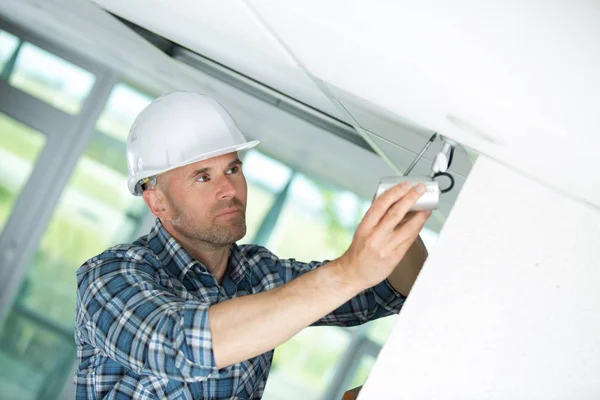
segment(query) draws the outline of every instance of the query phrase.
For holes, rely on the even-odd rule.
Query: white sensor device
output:
[[[411,183],[411,187],[421,183],[425,185],[426,191],[413,206],[409,211],[417,211],[434,210],[438,207],[440,196],[440,188],[438,182],[431,179],[431,177],[423,176],[391,176],[381,178],[378,187],[375,197],[375,199],[389,189],[399,184],[407,181]]]

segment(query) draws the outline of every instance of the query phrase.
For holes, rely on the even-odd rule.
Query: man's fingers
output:
[[[417,185],[407,192],[405,196],[401,199],[389,209],[381,221],[380,228],[385,232],[391,232],[400,224],[412,207],[424,193],[425,186],[421,185]]]
[[[419,233],[422,229],[425,223],[431,214],[431,211],[421,211],[415,213],[400,227],[395,231],[391,240],[390,241],[390,245],[394,248],[401,246],[408,248],[416,239]]]
[[[392,205],[395,203],[409,192],[411,186],[409,182],[404,182],[391,188],[375,199],[363,218],[361,225],[365,228],[372,228],[378,224]]]

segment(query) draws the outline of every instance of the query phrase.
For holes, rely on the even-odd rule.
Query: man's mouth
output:
[[[221,210],[217,215],[217,217],[224,216],[228,216],[233,215],[239,212],[241,212],[241,210],[237,208],[228,208]]]

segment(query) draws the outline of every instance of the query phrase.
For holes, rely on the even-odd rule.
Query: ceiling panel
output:
[[[239,72],[338,118],[344,119],[330,102],[298,66],[288,56],[249,11],[244,2],[239,0],[219,1],[197,1],[179,0],[146,2],[113,0],[93,0],[105,9],[170,40],[227,66]]]
[[[262,140],[261,150],[284,161],[297,169],[358,193],[367,199],[372,197],[380,177],[393,174],[392,169],[373,153],[365,150],[283,110],[260,100],[220,80],[170,58],[153,47],[124,25],[91,2],[74,0],[5,0],[0,7],[3,15],[51,40],[112,68],[159,93],[168,90],[193,90],[213,96],[230,110],[246,135]],[[331,85],[332,89],[362,126],[396,142],[400,148],[377,138],[377,142],[399,167],[405,169],[430,136],[432,131],[417,125],[410,119],[399,115],[392,109],[382,107],[375,102],[357,96],[346,89]],[[432,229],[438,229],[454,202],[455,192],[443,197],[441,210],[432,220]],[[471,161],[459,151],[453,169],[458,175],[465,176],[470,169]],[[429,151],[417,167],[415,173],[427,174],[435,151],[440,145],[438,141]],[[299,77],[296,82],[285,70],[281,76],[287,77],[290,90],[300,82],[314,84]],[[228,55],[234,54],[238,63],[248,59],[222,43]],[[324,109],[333,110],[332,104],[321,92],[317,92]],[[132,1],[120,3],[130,7],[129,12],[135,11],[140,2]],[[166,13],[162,22],[176,25]],[[174,1],[168,4],[176,8],[182,2]],[[157,2],[150,5],[164,6],[166,2]],[[204,31],[188,32],[191,37]],[[265,63],[268,58],[260,58]],[[462,177],[458,177],[460,187]],[[218,40],[224,41],[227,35]]]
[[[569,0],[542,2],[461,0],[450,3],[440,0],[413,2],[292,0],[284,2],[263,0],[249,2],[315,75],[328,82],[416,124],[446,135],[519,171],[586,203],[600,206],[599,178],[596,172],[597,149],[600,145],[600,115],[597,111],[600,95],[600,5],[598,1]]]
[[[117,0],[93,0],[107,10],[121,17],[208,58],[216,61],[263,84],[275,89],[289,96],[348,123],[352,123],[352,119],[341,113],[332,102],[303,70],[278,40],[261,21],[244,0],[231,0],[226,2],[208,1],[190,2],[186,0],[154,1],[150,5],[146,2],[142,8],[137,1],[124,2]],[[390,137],[389,131],[395,132],[404,131],[406,135],[394,138],[398,144],[414,152],[420,148],[420,140],[431,135],[431,131],[411,123],[408,119],[400,122],[399,118],[384,117],[382,113],[372,112],[380,107],[372,103],[370,109],[365,108],[366,101],[347,91],[332,87],[334,94],[347,104],[353,114],[372,129],[386,128],[381,132],[373,132]],[[294,18],[293,9],[287,17]]]

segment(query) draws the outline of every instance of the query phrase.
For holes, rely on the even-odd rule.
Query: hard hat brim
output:
[[[128,179],[127,183],[129,191],[134,195],[141,196],[142,192],[141,186],[139,183],[142,179],[157,175],[168,171],[194,163],[226,154],[251,149],[260,143],[259,139],[248,142],[207,153],[192,158],[169,168],[157,170],[148,170],[134,175]]]

